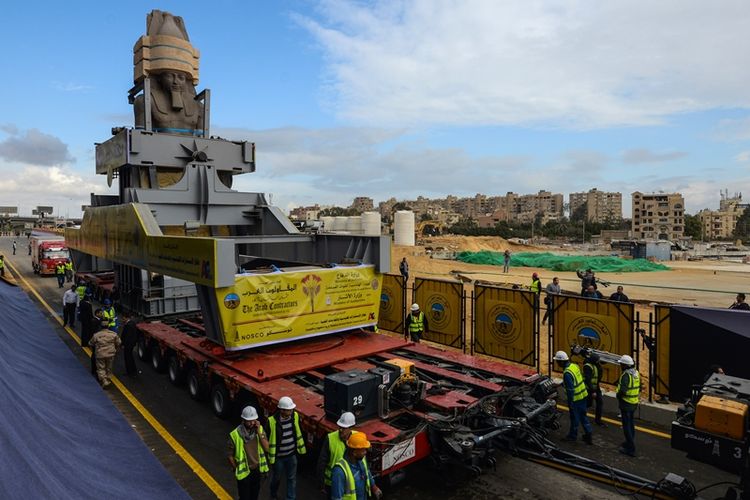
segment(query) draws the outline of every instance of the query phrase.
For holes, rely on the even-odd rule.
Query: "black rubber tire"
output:
[[[175,355],[173,355],[168,358],[167,364],[168,376],[170,381],[173,385],[178,386],[185,382],[185,372],[182,366],[180,366],[179,358]]]
[[[232,406],[230,396],[228,391],[223,383],[220,382],[213,385],[210,392],[210,399],[211,407],[216,416],[220,418],[224,418],[228,417]]]
[[[154,370],[159,373],[164,372],[166,368],[166,364],[165,357],[162,353],[158,345],[152,345],[150,350],[151,352],[151,365]]]
[[[149,346],[143,334],[139,334],[138,336],[136,349],[138,358],[142,361],[146,362],[150,360]]]
[[[190,397],[194,400],[199,401],[203,399],[205,395],[205,386],[203,381],[199,375],[199,373],[196,367],[192,367],[188,372],[187,377],[187,382],[188,390]]]

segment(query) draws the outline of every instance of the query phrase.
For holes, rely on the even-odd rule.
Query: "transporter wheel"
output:
[[[145,336],[141,333],[139,333],[137,341],[137,354],[139,359],[144,362],[148,361],[149,357],[149,353],[148,346]]]
[[[194,400],[198,401],[204,398],[205,392],[205,385],[199,373],[197,368],[193,366],[188,372],[187,379],[187,384],[190,397]]]
[[[169,357],[167,364],[169,380],[173,385],[178,386],[182,384],[185,379],[185,375],[184,370],[180,364],[179,359],[177,355],[173,355]]]
[[[211,406],[216,416],[222,418],[226,418],[229,414],[231,406],[231,399],[228,391],[223,383],[220,382],[213,385],[210,392],[210,396]]]
[[[161,351],[158,345],[152,345],[150,350],[151,352],[151,364],[153,369],[157,372],[163,372],[166,367],[164,356]]]

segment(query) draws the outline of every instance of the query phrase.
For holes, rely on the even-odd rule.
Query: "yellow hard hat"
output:
[[[362,432],[354,432],[349,438],[346,443],[349,448],[356,449],[370,449],[371,445],[367,438],[366,434]]]

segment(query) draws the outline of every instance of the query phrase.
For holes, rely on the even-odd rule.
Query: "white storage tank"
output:
[[[333,230],[334,218],[335,217],[329,216],[324,216],[320,218],[320,219],[323,226],[323,231],[324,231],[328,232]]]
[[[334,219],[333,226],[332,230],[337,231],[345,231],[347,223],[348,217],[344,216],[336,216]]]
[[[362,216],[350,216],[347,220],[346,229],[348,233],[355,234],[361,234],[362,224]]]
[[[394,219],[394,242],[396,245],[409,246],[415,246],[415,217],[413,211],[396,211]]]
[[[364,212],[362,216],[362,228],[364,236],[379,236],[381,233],[381,217],[379,212],[369,211],[371,212]]]

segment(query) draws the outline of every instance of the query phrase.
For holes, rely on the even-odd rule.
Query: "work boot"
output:
[[[583,440],[586,444],[593,445],[592,433],[588,433],[583,435]]]
[[[624,447],[620,447],[618,450],[620,453],[631,457],[636,457],[636,454],[634,450],[628,450],[625,448]]]

